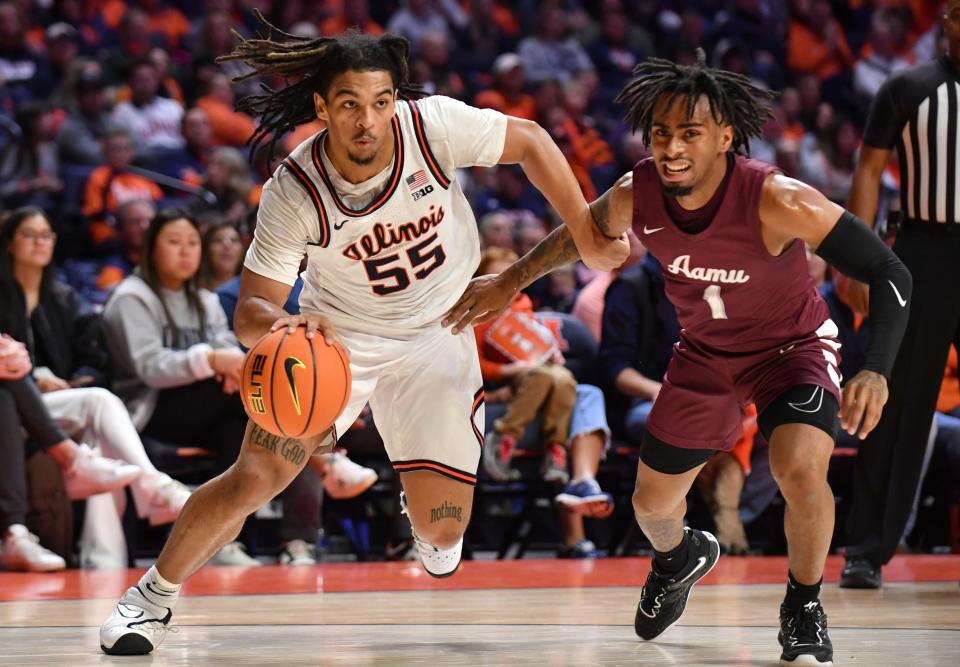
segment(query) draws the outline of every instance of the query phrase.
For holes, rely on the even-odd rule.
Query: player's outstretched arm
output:
[[[814,247],[819,255],[846,275],[870,285],[871,295],[869,310],[871,325],[864,368],[842,389],[841,427],[863,440],[877,424],[888,395],[887,383],[907,324],[912,285],[910,273],[895,255],[863,221],[834,203],[812,187],[781,175],[772,175],[765,183],[760,209],[764,241],[769,251],[779,255],[794,239],[799,238]]]
[[[595,223],[579,185],[563,154],[546,131],[536,123],[522,119],[509,117],[504,146],[499,164],[519,164],[530,181],[546,198],[569,229],[573,240],[584,262],[591,268],[608,271],[622,264],[629,252],[628,244],[615,233],[608,236]]]
[[[564,225],[554,230],[542,241],[500,275],[481,276],[473,279],[461,297],[446,314],[442,322],[443,326],[453,326],[453,333],[457,333],[473,323],[482,323],[495,317],[507,307],[517,293],[542,276],[559,267],[581,258],[568,226]],[[629,227],[632,214],[632,174],[627,174],[603,195],[589,205],[589,211],[599,229],[620,229],[620,234]],[[624,239],[624,243],[629,253],[629,243]]]

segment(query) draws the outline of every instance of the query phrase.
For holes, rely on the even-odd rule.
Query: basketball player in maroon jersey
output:
[[[683,66],[653,58],[637,67],[637,77],[617,98],[628,106],[627,119],[653,152],[590,207],[600,230],[615,237],[630,227],[663,266],[667,295],[676,307],[682,329],[643,440],[633,501],[637,521],[655,549],[655,556],[638,605],[634,629],[642,639],[654,639],[681,616],[691,588],[719,559],[718,541],[708,532],[684,527],[685,497],[700,470],[715,452],[729,450],[740,435],[742,409],[752,401],[758,408],[760,429],[769,442],[771,470],[787,503],[785,522],[789,561],[787,593],[780,609],[782,664],[832,665],[832,647],[818,593],[834,526],[834,499],[826,478],[838,424],[862,439],[876,426],[888,395],[887,381],[907,320],[912,278],[894,254],[859,220],[809,186],[785,176],[774,167],[745,157],[750,136],[758,136],[769,115],[770,94],[738,75],[705,67],[702,50],[697,65]],[[837,329],[809,276],[804,243],[831,264],[871,285],[870,316],[872,324],[865,368],[840,389]],[[475,280],[444,320],[456,330],[499,313],[515,292],[550,270],[578,257],[568,232],[561,227],[506,272]]]

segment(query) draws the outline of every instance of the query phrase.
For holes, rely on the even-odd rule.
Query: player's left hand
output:
[[[889,393],[886,378],[881,374],[868,370],[861,370],[857,375],[846,383],[842,390],[842,403],[839,414],[841,422],[841,427],[851,435],[856,435],[862,441],[875,428],[880,419],[883,408],[888,399]]]
[[[444,327],[453,325],[452,333],[457,334],[473,323],[481,323],[491,320],[502,312],[512,301],[517,292],[515,285],[510,285],[504,274],[479,276],[471,281],[461,297],[445,315],[442,321]]]

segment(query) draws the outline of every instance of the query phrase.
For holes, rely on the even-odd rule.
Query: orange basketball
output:
[[[241,395],[246,412],[257,425],[269,432],[286,437],[305,438],[319,434],[332,425],[346,407],[351,389],[351,374],[347,355],[339,345],[328,345],[319,333],[309,340],[304,327],[298,327],[292,335],[284,327],[262,337],[247,354],[242,370]]]

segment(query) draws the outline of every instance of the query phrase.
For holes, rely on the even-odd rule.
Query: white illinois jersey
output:
[[[496,165],[503,152],[507,117],[493,110],[479,110],[447,97],[433,96],[415,102],[398,99],[391,129],[396,145],[394,162],[372,179],[358,185],[348,183],[333,169],[325,150],[326,130],[299,145],[281,165],[264,188],[254,240],[246,256],[245,266],[256,273],[292,285],[295,281],[304,252],[309,256],[300,303],[302,311],[326,314],[338,328],[402,338],[437,323],[462,293],[479,263],[479,239],[475,217],[454,175],[458,167]]]

